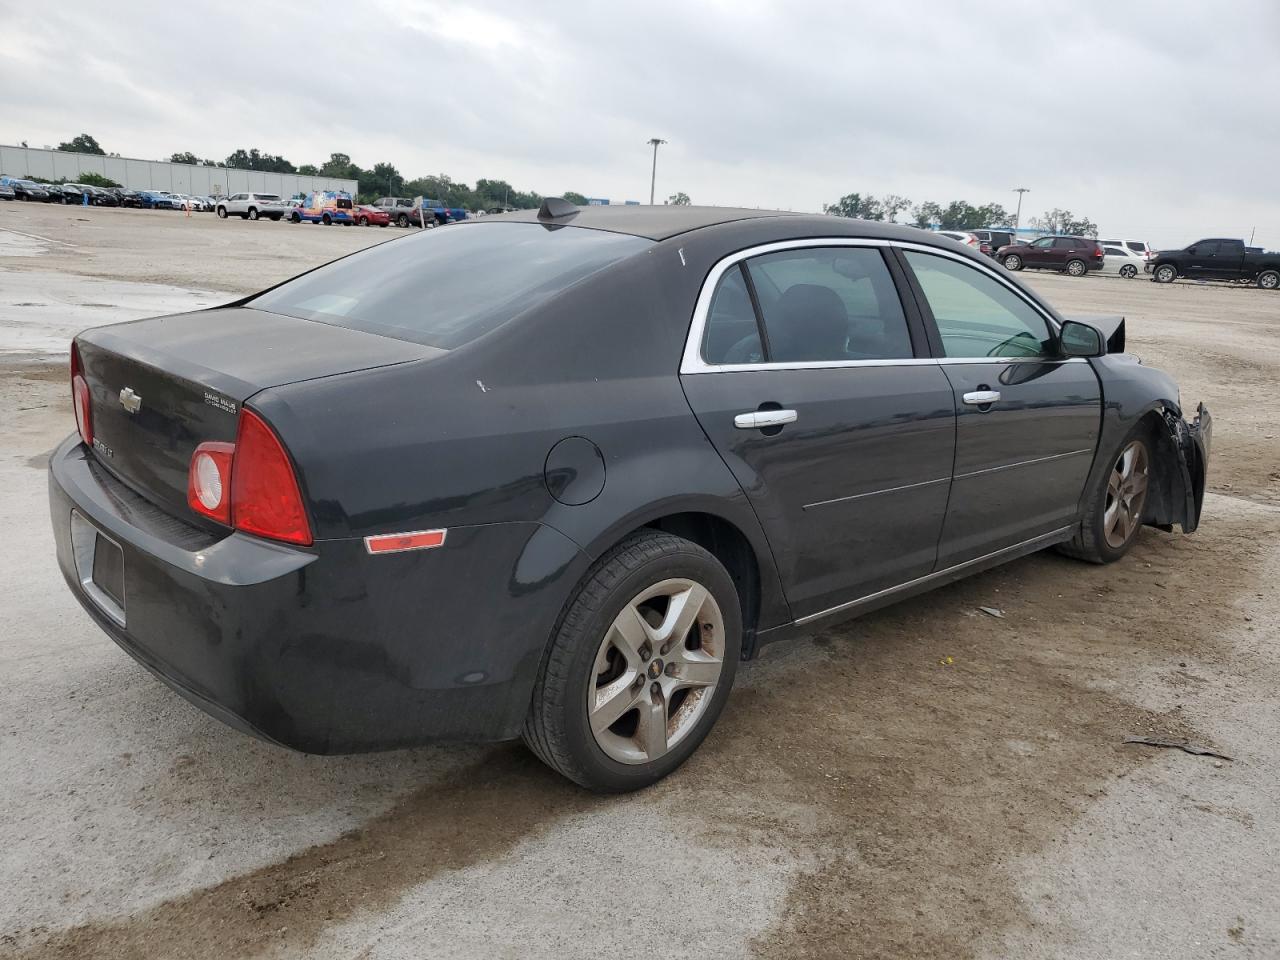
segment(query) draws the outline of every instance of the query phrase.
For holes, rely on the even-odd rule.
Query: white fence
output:
[[[197,196],[212,196],[246,192],[273,193],[283,197],[320,190],[346,191],[354,195],[358,186],[354,180],[316,176],[306,176],[220,167],[203,166],[76,153],[16,146],[0,145],[0,174],[16,177],[77,181],[86,173],[97,173],[134,190],[161,190]]]

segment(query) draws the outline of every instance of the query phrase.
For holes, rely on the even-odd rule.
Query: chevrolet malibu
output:
[[[74,596],[122,648],[181,695],[242,731],[314,754],[369,751],[444,739],[499,740],[521,737],[547,764],[593,791],[631,791],[669,774],[695,751],[720,716],[739,665],[769,643],[817,629],[1045,547],[1097,564],[1121,559],[1145,525],[1191,532],[1199,522],[1212,421],[1204,408],[1188,423],[1174,381],[1125,353],[1123,318],[1067,319],[991,260],[927,231],[837,218],[693,207],[585,207],[549,199],[538,212],[489,217],[371,247],[223,308],[96,328],[74,339],[70,371],[77,429],[53,454],[48,478],[58,561]]]

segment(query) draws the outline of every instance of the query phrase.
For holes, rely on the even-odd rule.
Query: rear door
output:
[[[1233,280],[1241,278],[1245,254],[1244,244],[1242,240],[1218,239],[1218,251],[1206,271],[1207,279]]]
[[[996,272],[941,252],[906,248],[903,252],[943,369],[954,391],[957,414],[954,474],[945,524],[939,547],[938,568],[953,566],[1056,531],[1074,521],[1093,459],[1101,421],[1101,385],[1087,360],[1058,358],[1056,334],[1049,317]]]
[[[923,326],[909,293],[905,310],[899,289],[904,277],[891,252],[879,245],[843,240],[805,240],[738,253],[712,270],[702,292],[681,371],[684,390],[702,427],[746,493],[768,537],[795,617],[804,618],[931,572],[945,513],[955,441],[955,411],[951,387],[940,367],[929,358]]]

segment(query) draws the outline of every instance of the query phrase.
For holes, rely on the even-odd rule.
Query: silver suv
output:
[[[274,221],[279,221],[288,211],[288,204],[277,195],[264,193],[240,193],[224,198],[219,198],[216,207],[217,216],[222,219],[233,215],[257,221],[260,217],[268,217]]]

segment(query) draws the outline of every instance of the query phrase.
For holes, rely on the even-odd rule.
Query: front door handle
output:
[[[775,410],[759,410],[735,415],[734,422],[735,427],[739,429],[758,429],[772,427],[776,427],[795,422],[798,418],[797,411],[788,409],[779,409]]]
[[[986,405],[994,403],[1000,400],[1001,396],[1000,391],[989,390],[980,390],[963,394],[962,398],[964,403],[970,405]]]

